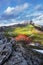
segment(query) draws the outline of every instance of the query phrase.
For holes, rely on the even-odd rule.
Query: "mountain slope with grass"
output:
[[[20,34],[24,34],[32,38],[34,42],[41,42],[39,43],[43,44],[43,32],[37,29],[32,25],[30,24],[25,25],[27,26],[23,26],[21,27],[19,26],[15,28],[11,29],[5,31],[5,35],[10,36],[14,36],[14,37]]]

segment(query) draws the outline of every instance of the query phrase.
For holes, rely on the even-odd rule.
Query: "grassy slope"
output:
[[[10,31],[7,30],[6,34],[9,35],[13,36],[17,36],[19,34],[24,34],[28,36],[32,37],[33,41],[40,41],[43,45],[43,32],[39,31],[38,30],[33,27],[35,26],[29,25],[28,25],[24,27],[18,27],[13,30],[8,30]]]

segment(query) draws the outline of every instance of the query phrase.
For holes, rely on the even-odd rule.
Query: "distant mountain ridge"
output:
[[[28,22],[24,22],[20,23],[7,26],[2,26],[0,27],[0,31],[4,31],[9,28],[10,29],[12,29],[18,27],[23,27],[29,24],[30,24],[36,28],[37,29],[41,31],[43,31],[43,26],[34,24],[33,21],[26,21]]]

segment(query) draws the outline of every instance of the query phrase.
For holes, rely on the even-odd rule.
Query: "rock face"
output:
[[[43,65],[43,55],[39,53],[36,54],[36,52],[31,50],[29,47],[29,49],[24,47],[21,43],[17,43],[16,41],[12,39],[13,40],[9,40],[11,41],[9,42],[4,43],[2,39],[1,39],[3,43],[3,45],[0,41],[0,65]],[[7,38],[6,39],[7,41]]]
[[[0,65],[1,65],[8,59],[12,52],[12,48],[11,44],[4,44],[0,45]]]

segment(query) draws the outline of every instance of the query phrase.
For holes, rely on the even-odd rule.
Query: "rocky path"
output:
[[[7,43],[7,38],[2,39],[1,37],[0,41],[3,41],[1,42],[0,43],[0,65],[43,65],[43,54],[38,53],[35,51],[33,51],[29,48],[25,48],[21,43],[17,43],[15,40],[11,40],[8,42]]]

